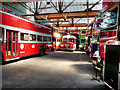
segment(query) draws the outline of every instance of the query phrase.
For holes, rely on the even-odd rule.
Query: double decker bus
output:
[[[81,50],[84,50],[85,42],[85,38],[87,29],[81,29],[80,40],[80,46],[79,46]]]
[[[106,45],[120,45],[120,19],[119,21],[120,17],[120,2],[118,1],[116,2],[103,2],[104,5],[105,3],[108,7],[105,9],[101,10],[101,17],[100,30],[101,28],[99,38],[99,44],[98,51],[95,52],[98,52],[98,60],[96,62],[97,66],[102,68],[101,76],[103,80],[104,76],[104,69],[105,65],[104,65],[106,61]],[[113,66],[109,67],[112,68],[112,67]],[[113,56],[108,56],[111,57]]]
[[[61,34],[59,28],[57,28],[53,26],[51,26],[52,28],[52,47],[53,51],[59,50],[59,46],[61,45],[62,41],[62,32]]]
[[[72,51],[76,50],[76,37],[72,35],[64,35],[62,40],[62,44],[60,45],[60,49],[63,50],[68,50]]]
[[[72,35],[76,37],[76,48],[77,50],[80,49],[80,33],[76,32],[71,32],[70,35]]]
[[[18,59],[22,57],[38,54],[40,55],[44,55],[46,51],[51,51],[52,47],[52,31],[51,29],[47,27],[33,22],[23,18],[20,16],[14,15],[14,13],[8,13],[8,11],[7,9],[3,9],[1,10],[0,11],[0,17],[2,20],[2,22],[0,22],[0,29],[2,33],[2,50],[3,62],[6,61],[14,60]]]

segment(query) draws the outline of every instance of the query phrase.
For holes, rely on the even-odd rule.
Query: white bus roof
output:
[[[76,39],[76,37],[72,35],[64,35],[63,38],[72,38]]]

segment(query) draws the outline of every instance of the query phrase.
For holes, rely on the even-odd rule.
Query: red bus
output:
[[[104,47],[107,41],[108,42],[110,40],[115,40],[117,37],[118,31],[119,33],[119,2],[114,3],[116,4],[111,5],[111,7],[107,9],[108,11],[107,12],[105,11],[102,13],[101,18],[101,29],[100,33],[99,46],[99,56],[102,58],[100,59],[105,59],[105,48]],[[118,5],[116,5],[117,3]]]
[[[59,50],[59,46],[61,45],[62,41],[62,34],[60,32],[59,28],[57,28],[53,26],[52,27],[52,47],[53,51]]]
[[[68,50],[72,51],[76,50],[76,37],[72,35],[64,35],[63,38],[61,46],[60,44],[60,49],[63,50]]]
[[[2,47],[3,61],[8,61],[18,59],[22,57],[27,56],[38,54],[43,55],[48,51],[51,51],[52,45],[52,33],[51,29],[47,27],[30,21],[26,19],[24,19],[19,16],[17,16],[13,14],[8,13],[6,8],[6,11],[2,10],[0,10],[0,17],[2,20],[2,22],[0,22],[0,28],[2,31],[3,36],[2,43]]]
[[[120,45],[120,24],[119,17],[120,13],[119,15],[120,11],[119,13],[120,9],[120,2],[111,2],[113,3],[106,2],[106,4],[105,4],[105,2],[102,3],[104,4],[110,7],[105,8],[107,9],[105,10],[101,10],[101,19],[100,28],[101,28],[99,37],[99,41],[98,52],[97,50],[93,56],[98,56],[95,58],[99,58],[96,60],[96,65],[102,69],[101,74],[102,80],[104,77],[104,70],[106,58],[105,59],[106,53],[106,45]],[[111,4],[109,5],[107,5],[107,4]],[[110,57],[112,57],[111,55]]]

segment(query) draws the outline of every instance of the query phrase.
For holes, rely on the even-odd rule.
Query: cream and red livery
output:
[[[8,61],[21,58],[21,57],[28,56],[36,54],[44,55],[46,51],[51,51],[52,45],[51,40],[52,42],[52,33],[51,29],[47,27],[30,21],[19,16],[17,16],[13,14],[8,13],[6,9],[6,11],[0,10],[0,17],[2,20],[2,22],[0,22],[0,27],[2,31],[2,47],[3,61]]]
[[[53,51],[59,50],[59,46],[61,45],[62,41],[62,34],[60,33],[60,29],[53,26],[51,26],[52,28],[52,47]]]
[[[61,50],[69,50],[73,51],[76,50],[76,37],[72,35],[64,35],[63,38],[62,43],[60,47]]]

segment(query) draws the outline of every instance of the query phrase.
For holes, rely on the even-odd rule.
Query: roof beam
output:
[[[88,25],[85,23],[80,23],[78,24],[72,24],[74,25],[70,24],[62,24],[57,27],[86,27]],[[53,25],[56,26],[58,25]]]
[[[60,21],[58,22],[68,22],[70,21],[58,20],[52,20],[54,21],[50,20],[36,20],[36,22],[48,23],[48,22],[52,23]]]
[[[38,14],[38,2],[36,2],[35,14]]]
[[[98,3],[102,0],[100,0],[94,4],[90,9],[89,7],[89,10],[93,10],[91,9],[96,6],[98,4],[100,4]]]
[[[62,11],[62,4],[61,0],[60,1],[59,3],[58,1],[59,7],[59,13],[63,12]]]
[[[73,12],[66,12],[58,14],[58,13],[44,14],[35,15],[36,18],[41,19],[43,18],[41,17],[46,17],[47,15],[47,19],[65,19],[65,16],[67,16],[67,20],[69,18],[84,18],[91,17],[95,17],[98,12],[98,10],[96,11],[89,11],[89,15],[87,16],[88,11],[87,13],[87,11]],[[28,16],[30,15],[26,15],[24,16]]]
[[[79,18],[75,23],[75,24],[81,20],[83,18]]]
[[[92,7],[90,8],[88,8],[88,11],[92,10],[92,8],[93,8],[98,4],[100,4],[98,3],[102,0],[97,1],[99,2],[94,3]],[[87,5],[91,5],[87,3],[86,5],[89,6]],[[86,9],[83,11],[87,11],[87,9]],[[87,1],[88,3],[88,0]]]
[[[74,0],[68,4],[62,11],[66,10],[75,0]]]
[[[59,12],[59,10],[57,9],[57,6],[54,5],[54,3],[50,1],[51,4],[50,5]],[[51,5],[51,4],[53,4]],[[53,6],[52,5],[53,5]]]
[[[35,13],[26,3],[20,4],[22,3],[18,3],[21,5],[25,8],[29,10],[30,12]]]

